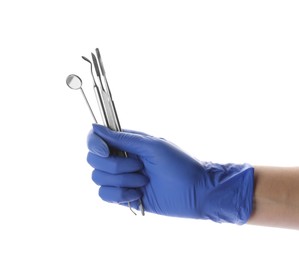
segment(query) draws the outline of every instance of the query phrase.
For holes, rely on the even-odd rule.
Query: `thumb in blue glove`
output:
[[[253,184],[253,168],[247,164],[229,164],[223,165],[199,161],[191,157],[169,142],[163,139],[156,138],[140,132],[116,132],[95,123],[92,130],[88,137],[88,162],[94,168],[93,175],[94,182],[100,186],[99,195],[103,200],[123,204],[130,202],[133,207],[138,208],[138,201],[141,197],[145,211],[168,216],[203,219],[208,219],[218,222],[227,222],[239,224],[243,224],[247,222],[252,210]],[[128,152],[132,156],[125,158],[109,155],[109,147]]]

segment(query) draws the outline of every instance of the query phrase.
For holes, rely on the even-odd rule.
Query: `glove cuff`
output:
[[[254,185],[254,168],[248,164],[227,164],[223,165],[210,163],[205,163],[207,173],[206,186],[208,188],[205,194],[204,204],[202,210],[204,219],[209,219],[216,222],[222,223],[223,222],[244,225],[248,220],[252,212]]]

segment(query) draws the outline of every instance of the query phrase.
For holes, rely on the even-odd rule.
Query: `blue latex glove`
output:
[[[95,123],[88,137],[88,145],[89,151],[87,161],[95,169],[92,174],[93,181],[100,186],[99,195],[105,201],[126,205],[129,201],[132,207],[138,210],[138,201],[141,197],[145,211],[163,215],[189,218],[208,219],[218,222],[227,222],[239,224],[246,223],[251,214],[253,197],[254,169],[248,164],[239,165],[233,164],[223,165],[197,161],[166,140],[153,137],[143,133],[129,131],[125,132],[115,132]],[[109,155],[109,146],[129,153],[129,158],[125,158]]]

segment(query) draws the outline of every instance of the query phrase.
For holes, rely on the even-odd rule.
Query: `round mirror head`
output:
[[[66,80],[66,84],[72,89],[75,89],[76,90],[81,88],[82,84],[82,80],[76,75],[72,74],[68,76]]]

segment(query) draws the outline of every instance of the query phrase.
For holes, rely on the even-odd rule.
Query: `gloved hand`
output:
[[[138,210],[138,200],[142,199],[145,211],[170,216],[203,219],[208,219],[218,222],[227,222],[239,224],[246,223],[252,211],[253,189],[253,177],[254,169],[248,164],[239,165],[233,164],[222,165],[213,163],[203,162],[194,159],[166,140],[157,138],[138,132],[116,132],[95,123],[88,137],[88,145],[89,151],[87,159],[90,165],[95,169],[92,174],[93,181],[100,186],[99,195],[105,201],[126,205],[129,201],[132,207]],[[112,155],[109,156],[109,147],[129,152],[129,159]]]

